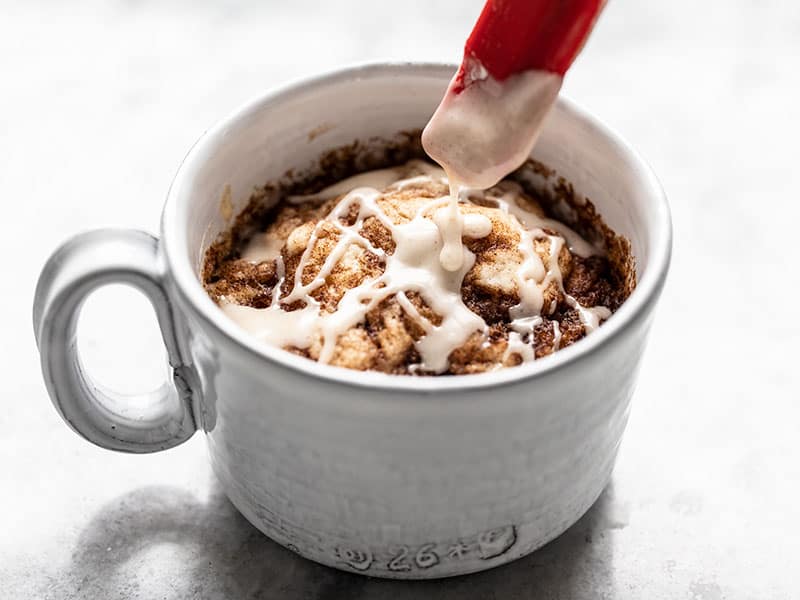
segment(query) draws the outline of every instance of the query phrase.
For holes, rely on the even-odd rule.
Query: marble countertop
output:
[[[2,280],[4,409],[0,416],[0,596],[10,599],[255,598],[582,598],[791,599],[800,595],[800,476],[798,367],[800,272],[797,266],[799,98],[800,4],[785,2],[677,1],[661,3],[614,0],[570,75],[565,91],[627,137],[654,166],[672,202],[676,235],[673,266],[647,352],[630,422],[611,485],[588,514],[563,536],[527,558],[489,572],[456,579],[418,583],[385,582],[342,573],[302,560],[263,537],[231,507],[209,470],[201,434],[175,450],[148,456],[121,455],[94,448],[67,429],[51,406],[40,377],[29,309],[39,268],[60,240],[82,229],[113,225],[157,230],[160,208],[171,178],[186,150],[206,127],[255,94],[282,83],[351,62],[376,59],[455,60],[482,0],[289,2],[112,0],[74,3],[0,2],[0,184],[6,208],[1,244],[4,269]],[[91,298],[83,315],[80,343],[91,369],[105,382],[135,391],[151,388],[164,374],[158,332],[146,301],[132,292],[112,287]]]

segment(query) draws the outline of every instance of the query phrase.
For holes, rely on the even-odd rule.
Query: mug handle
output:
[[[165,287],[165,269],[159,253],[157,238],[142,231],[103,229],[81,234],[66,242],[51,255],[39,277],[34,300],[33,317],[36,340],[40,353],[43,376],[50,396],[57,410],[70,427],[90,442],[107,449],[137,453],[153,452],[173,447],[187,440],[197,429],[192,404],[192,383],[197,381],[194,370],[182,359],[173,308]],[[155,310],[174,376],[172,383],[164,382],[157,391],[133,395],[120,394],[94,382],[86,371],[77,351],[77,323],[81,308],[88,295],[98,287],[117,283],[129,284],[144,293]]]

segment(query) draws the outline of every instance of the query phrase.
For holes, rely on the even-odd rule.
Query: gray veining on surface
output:
[[[655,167],[672,202],[676,234],[673,268],[657,318],[612,485],[585,518],[554,543],[517,563],[481,574],[441,582],[393,583],[344,574],[304,561],[268,541],[233,510],[209,472],[201,435],[175,450],[151,456],[124,456],[93,448],[68,430],[50,405],[39,376],[29,312],[37,270],[58,242],[78,230],[111,224],[156,230],[160,207],[173,173],[188,147],[207,126],[258,91],[345,63],[368,59],[454,60],[481,2],[367,2],[179,2],[0,2],[0,183],[6,206],[3,237],[3,340],[0,355],[6,386],[0,438],[1,507],[0,580],[2,598],[370,598],[374,597],[787,599],[798,596],[800,450],[797,441],[799,375],[794,365],[800,333],[790,305],[800,292],[795,239],[798,220],[796,150],[800,121],[795,115],[800,93],[800,7],[791,2],[612,2],[566,84],[566,92],[621,132]],[[160,347],[155,325],[142,299],[117,290],[104,293],[87,305],[83,346],[101,378],[137,389],[149,388],[162,375],[152,349]]]

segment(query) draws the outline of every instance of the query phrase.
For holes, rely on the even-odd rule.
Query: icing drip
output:
[[[502,363],[505,364],[511,356],[515,354],[519,356],[524,363],[535,359],[535,354],[533,346],[529,343],[523,341],[523,336],[519,333],[515,331],[510,331],[508,339],[508,345],[503,356]],[[502,366],[502,364],[498,366],[498,368]]]
[[[553,352],[557,351],[560,347],[560,344],[562,335],[560,329],[559,323],[556,321],[552,321],[553,329],[553,333],[554,337],[553,346]]]
[[[479,238],[484,237],[491,232],[491,221],[483,215],[471,214],[462,214],[459,208],[459,204],[468,202],[467,197],[469,190],[463,186],[451,184],[447,205],[435,211],[433,220],[439,230],[443,245],[439,257],[440,262],[443,268],[449,271],[458,271],[463,264],[464,256],[462,241],[462,237]]]
[[[475,264],[476,257],[463,243],[463,238],[481,239],[491,233],[492,221],[484,215],[462,210],[479,194],[483,205],[492,202],[516,224],[522,261],[513,276],[519,295],[519,303],[510,309],[508,344],[503,362],[515,353],[524,361],[535,360],[533,328],[542,323],[542,312],[552,313],[556,306],[543,306],[545,288],[556,281],[569,305],[577,310],[587,333],[611,314],[605,307],[584,307],[564,292],[558,256],[565,242],[575,254],[587,256],[595,252],[591,245],[563,224],[534,214],[516,201],[522,188],[508,183],[483,193],[459,188],[459,192],[422,202],[408,222],[395,223],[379,205],[384,190],[404,190],[423,183],[448,183],[443,170],[420,161],[412,161],[402,167],[373,171],[352,177],[312,195],[291,197],[289,201],[295,204],[340,198],[332,210],[313,227],[295,270],[287,274],[281,252],[284,243],[274,234],[256,234],[241,256],[251,262],[274,261],[279,282],[273,289],[271,306],[258,309],[221,301],[223,311],[246,330],[276,346],[303,349],[317,348],[319,362],[328,363],[334,359],[339,337],[366,319],[367,314],[385,300],[394,297],[403,311],[425,333],[414,343],[421,360],[412,370],[439,373],[448,370],[450,353],[477,332],[485,336],[488,328],[483,319],[464,304],[461,294],[462,280]],[[333,311],[324,308],[314,295],[342,261],[346,260],[355,247],[375,256],[380,262],[383,271],[346,290]],[[338,239],[317,272],[309,279],[306,272],[324,227],[334,227]],[[377,247],[360,233],[366,219],[374,218],[389,231],[396,247],[390,254]],[[426,318],[408,296],[415,293],[440,320],[436,324]],[[549,255],[545,264],[534,248],[535,240],[549,239]],[[559,346],[561,333],[554,321],[554,349]],[[348,225],[346,218],[356,212],[355,221]]]
[[[439,255],[441,266],[448,271],[456,271],[460,269],[463,263],[462,237],[464,222],[464,218],[458,207],[459,200],[458,193],[451,190],[451,194],[446,205],[435,212],[433,220],[439,230],[442,240],[442,248]]]

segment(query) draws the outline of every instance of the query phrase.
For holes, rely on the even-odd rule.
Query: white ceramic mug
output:
[[[650,170],[625,142],[569,101],[559,100],[532,155],[571,181],[577,192],[590,198],[609,225],[632,242],[639,284],[628,300],[602,327],[578,343],[540,360],[488,374],[418,378],[357,372],[315,363],[258,341],[229,321],[205,293],[198,276],[206,247],[229,226],[230,210],[219,210],[227,186],[235,213],[244,207],[254,187],[278,178],[288,169],[309,166],[323,151],[374,136],[391,137],[399,131],[423,127],[439,101],[455,68],[447,65],[383,64],[346,69],[271,92],[244,106],[205,134],[186,157],[167,195],[160,240],[141,232],[105,229],[77,236],[56,251],[45,267],[35,294],[34,322],[44,378],[55,406],[70,426],[91,442],[113,450],[148,453],[177,445],[201,428],[207,435],[213,468],[233,503],[254,525],[276,541],[310,559],[346,570],[392,578],[427,578],[469,573],[505,563],[535,550],[564,531],[588,509],[608,482],[627,418],[638,367],[670,258],[671,224],[665,196]],[[121,282],[140,288],[155,306],[175,379],[152,394],[132,399],[99,387],[85,372],[76,353],[75,332],[79,310],[86,295],[99,286]]]

